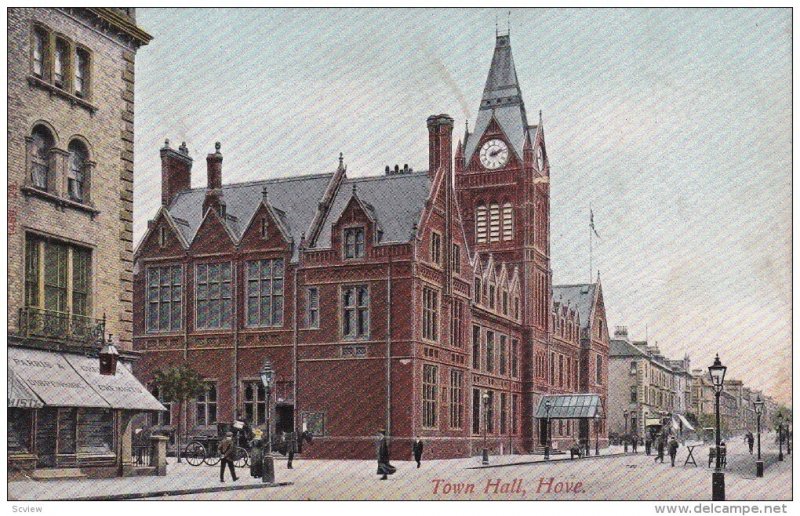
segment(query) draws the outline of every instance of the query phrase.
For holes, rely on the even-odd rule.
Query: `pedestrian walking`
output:
[[[670,437],[669,443],[669,447],[668,449],[671,461],[671,466],[674,467],[678,448],[679,444],[677,440],[674,435]]]
[[[639,436],[635,433],[633,433],[631,437],[632,447],[632,449],[633,453],[637,453],[639,440]]]
[[[296,432],[288,432],[283,434],[283,438],[285,442],[286,449],[287,455],[287,469],[293,469],[293,461],[295,453],[297,453],[298,449],[298,443],[297,436]]]
[[[417,464],[417,468],[421,468],[421,461],[424,445],[424,444],[418,435],[413,444],[412,448],[414,459]]]
[[[576,439],[571,446],[570,449],[570,459],[573,460],[576,456],[581,459],[581,448]]]
[[[387,480],[389,474],[394,474],[397,469],[390,465],[390,459],[388,443],[385,429],[380,429],[378,437],[379,437],[377,445],[378,450],[377,455],[378,467],[376,473],[382,475],[381,480]]]
[[[654,462],[658,462],[659,458],[662,464],[664,462],[664,458],[665,444],[663,435],[659,434],[656,438],[656,450],[657,454],[655,458],[654,457]]]
[[[220,482],[225,482],[224,478],[225,466],[227,465],[229,469],[231,478],[235,481],[239,480],[236,475],[234,462],[236,450],[236,446],[233,439],[233,433],[229,431],[219,445],[219,452],[221,456],[220,469]]]
[[[748,431],[745,436],[745,440],[748,444],[749,452],[752,456],[753,453],[754,441],[754,437],[752,433],[753,432]]]
[[[649,432],[646,433],[645,442],[645,451],[647,456],[651,455],[652,441],[652,434]]]

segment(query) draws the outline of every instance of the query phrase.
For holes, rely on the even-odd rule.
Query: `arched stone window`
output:
[[[30,154],[31,164],[31,168],[30,172],[32,185],[37,188],[44,190],[48,190],[51,180],[50,152],[54,145],[54,139],[51,132],[42,125],[37,125],[33,130],[31,137]]]
[[[86,183],[87,172],[88,152],[85,145],[78,140],[74,140],[68,145],[69,157],[68,184],[67,183],[68,195],[70,199],[80,202],[84,202],[87,192]]]

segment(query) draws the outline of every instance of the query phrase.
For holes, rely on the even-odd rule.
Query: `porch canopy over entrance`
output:
[[[9,406],[19,406],[28,403],[29,408],[38,408],[42,406],[63,407],[104,408],[144,411],[158,411],[167,410],[144,387],[123,364],[119,364],[115,375],[99,375],[99,359],[76,354],[62,353],[45,350],[16,347],[8,347],[9,387],[13,378],[16,384],[14,400],[9,389]],[[20,402],[25,398],[31,399],[27,402]]]
[[[542,397],[535,413],[536,418],[543,419],[548,417],[551,419],[593,419],[597,415],[602,415],[602,406],[599,394],[568,394],[566,395],[546,395]],[[549,415],[545,407],[548,400],[550,403],[550,408]]]

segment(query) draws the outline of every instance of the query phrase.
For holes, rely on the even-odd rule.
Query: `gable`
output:
[[[135,253],[136,258],[143,258],[167,255],[179,255],[184,253],[184,245],[181,236],[167,214],[164,210],[160,210],[153,221],[149,225],[148,230],[139,244]]]
[[[190,246],[190,253],[195,254],[234,252],[235,247],[235,243],[228,229],[222,222],[214,209],[209,209],[206,214],[198,229]]]
[[[253,214],[249,223],[243,233],[239,243],[239,248],[247,250],[254,250],[268,248],[284,247],[290,243],[290,238],[286,233],[280,220],[277,219],[275,210],[270,209],[263,201]],[[266,230],[266,236],[262,235],[262,230]]]

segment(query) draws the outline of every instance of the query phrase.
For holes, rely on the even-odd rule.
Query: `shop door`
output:
[[[547,440],[546,436],[547,428],[547,419],[539,419],[539,443],[541,446],[545,446]]]
[[[294,432],[293,425],[294,409],[293,405],[279,405],[275,407],[276,414],[275,431],[277,435],[283,432]]]
[[[56,467],[57,433],[58,409],[49,407],[46,407],[38,410],[37,414],[36,429],[36,451],[38,458],[37,467]]]

